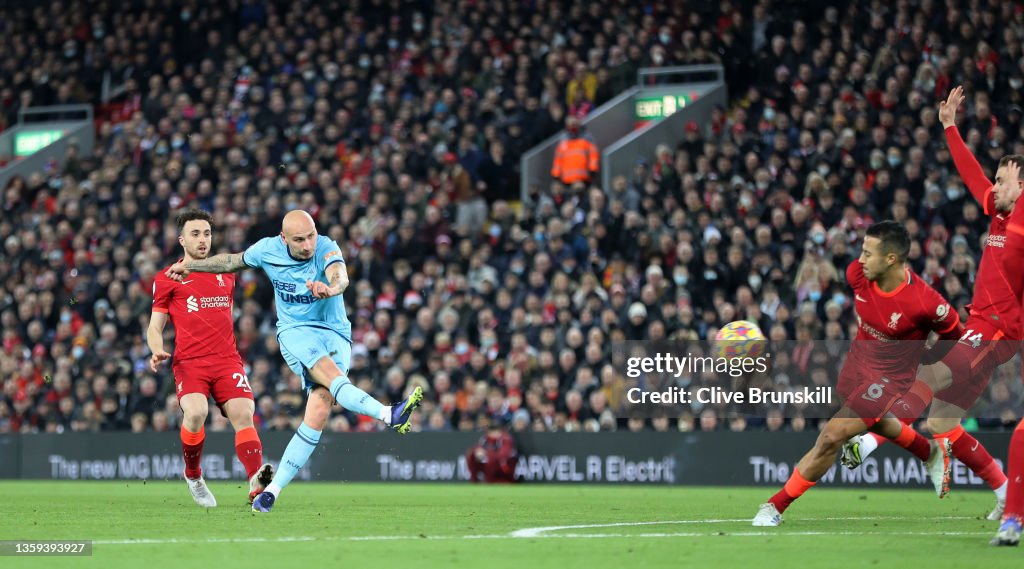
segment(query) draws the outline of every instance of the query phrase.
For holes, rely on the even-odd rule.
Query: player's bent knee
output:
[[[229,413],[228,419],[236,431],[252,427],[254,426],[252,413]]]
[[[224,408],[229,421],[236,430],[238,430],[254,426],[253,420],[253,416],[255,412],[255,405],[253,401],[245,398],[236,398],[228,401],[224,404]]]
[[[845,437],[837,430],[826,429],[820,433],[816,443],[816,446],[823,451],[830,452],[839,449],[845,441],[847,437]]]
[[[205,405],[191,405],[182,407],[184,419],[185,423],[204,424],[208,416],[208,407]]]
[[[941,362],[922,367],[918,378],[921,380],[935,393],[946,389],[952,385],[953,374],[949,367],[945,364]]]
[[[309,426],[317,430],[322,431],[326,424],[329,418],[333,399],[326,389],[318,388],[313,390],[309,397],[304,415],[304,422]]]
[[[311,370],[318,375],[319,375],[321,380],[329,381],[343,374],[337,363],[328,356],[324,356],[317,361]]]
[[[307,424],[310,427],[317,431],[323,431],[326,427],[329,415],[327,412],[321,413],[313,413],[307,412],[304,417],[303,422]]]
[[[930,417],[927,421],[927,427],[930,433],[937,434],[946,433],[956,428],[959,423],[958,419],[955,420],[946,418],[938,418]]]

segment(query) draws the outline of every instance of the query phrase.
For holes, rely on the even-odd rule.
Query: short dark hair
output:
[[[882,250],[884,254],[895,254],[900,262],[905,262],[909,253],[911,239],[906,227],[900,223],[892,220],[886,220],[874,224],[869,227],[866,232],[866,236],[878,238],[881,242],[882,246]]]
[[[204,210],[196,208],[192,208],[179,214],[176,219],[177,227],[180,233],[187,222],[197,220],[207,221],[212,227],[213,223],[213,218],[212,214]]]
[[[1012,154],[1010,155],[1006,155],[1001,158],[998,164],[998,167],[1003,167],[1007,165],[1011,161],[1016,163],[1020,168],[1024,169],[1024,155],[1016,154]]]

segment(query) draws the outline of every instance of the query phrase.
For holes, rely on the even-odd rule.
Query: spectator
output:
[[[96,104],[96,148],[70,150],[67,165],[13,179],[0,196],[0,431],[129,430],[134,412],[150,413],[147,428],[157,429],[160,407],[172,426],[179,420],[169,377],[140,371],[153,272],[169,260],[176,243],[166,221],[183,208],[204,203],[213,210],[224,247],[238,251],[296,207],[310,208],[343,247],[354,289],[347,298],[353,323],[353,381],[383,397],[393,367],[407,383],[426,378],[439,416],[424,415],[422,428],[477,428],[495,408],[513,414],[516,429],[594,428],[644,430],[648,422],[638,417],[613,425],[627,387],[608,345],[653,337],[704,339],[729,318],[753,318],[777,343],[816,335],[848,340],[856,321],[842,279],[865,227],[882,216],[900,219],[912,234],[911,266],[941,286],[958,308],[969,299],[987,218],[965,191],[942,141],[934,106],[954,83],[968,88],[960,130],[991,178],[997,157],[1022,151],[1021,13],[1013,3],[982,0],[963,7],[898,3],[872,14],[870,1],[854,0],[843,10],[773,9],[769,2],[699,4],[683,18],[659,3],[641,15],[623,0],[607,4],[509,2],[460,5],[441,0],[429,15],[375,5],[315,4],[298,14],[273,3],[248,3],[238,13],[220,5],[194,10],[187,26],[135,26],[164,17],[147,4],[97,6],[58,1],[54,7],[70,21],[87,22],[67,50],[18,3],[4,8],[0,116],[15,117],[20,107],[68,100]],[[605,189],[585,160],[586,183],[532,189],[531,203],[515,205],[519,157],[575,116],[635,84],[639,67],[717,60],[724,64],[732,99],[705,124],[687,124]],[[239,337],[260,409],[260,428],[292,428],[302,395],[290,370],[280,365],[269,307],[275,290],[244,272],[237,291]],[[841,350],[822,363],[813,347],[802,358],[781,357],[775,384],[802,382],[800,367],[827,381],[841,361]],[[1009,408],[992,383],[979,412],[1010,413],[1021,394],[1009,386]],[[125,93],[108,105],[99,100],[105,75]],[[970,37],[946,32],[951,16],[974,23]],[[810,429],[829,408],[793,410]],[[571,388],[583,396],[574,422],[567,408]],[[587,393],[590,368],[608,409]],[[358,17],[366,42],[343,40]],[[709,409],[721,427],[736,425],[722,409]],[[367,429],[341,414],[336,428]],[[826,323],[817,331],[803,321],[815,315]],[[461,38],[486,36],[494,42],[463,44]],[[125,26],[107,27],[115,7]]]
[[[595,144],[583,137],[580,119],[571,115],[566,121],[567,138],[563,140],[557,145],[551,171],[552,177],[567,186],[588,185],[600,169],[600,153]]]
[[[500,422],[495,422],[490,425],[477,444],[469,449],[466,454],[466,462],[469,469],[471,482],[476,483],[481,481],[489,483],[496,483],[500,482],[511,483],[516,481],[515,470],[518,459],[518,454],[515,441]]]

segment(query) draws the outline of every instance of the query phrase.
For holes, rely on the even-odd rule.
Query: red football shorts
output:
[[[837,393],[842,397],[846,406],[867,422],[884,417],[894,403],[904,395],[914,383],[916,367],[898,375],[884,375],[859,362],[853,356],[846,360],[840,373],[836,388]]]
[[[238,398],[254,399],[250,386],[241,361],[220,359],[216,361],[212,361],[205,359],[196,359],[178,363],[173,366],[176,388],[176,393],[179,400],[186,394],[196,393],[212,397],[219,407],[231,399]]]
[[[997,367],[1013,358],[1020,348],[1020,341],[1004,339],[1001,332],[983,316],[976,316],[972,314],[965,324],[965,332],[959,341],[941,361],[952,371],[952,385],[935,394],[936,398],[955,405],[966,410],[973,406],[989,383],[992,373]]]

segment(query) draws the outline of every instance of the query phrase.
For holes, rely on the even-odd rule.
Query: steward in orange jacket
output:
[[[594,175],[599,171],[600,161],[600,154],[596,145],[580,136],[580,126],[579,119],[571,116],[567,121],[568,138],[560,142],[557,146],[551,172],[552,177],[567,185],[571,185],[578,182],[589,183]]]

